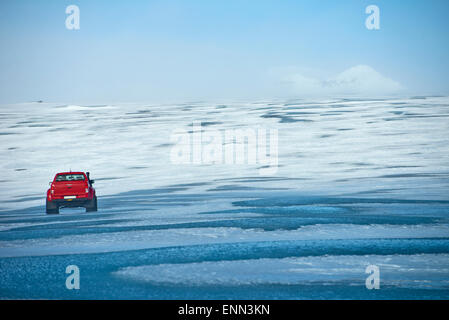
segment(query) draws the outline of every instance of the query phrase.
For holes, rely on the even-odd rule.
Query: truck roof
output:
[[[72,171],[68,172],[61,172],[56,174],[56,175],[71,174],[85,174],[85,172],[75,171]]]

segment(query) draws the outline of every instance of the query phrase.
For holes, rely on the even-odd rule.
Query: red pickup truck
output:
[[[91,180],[89,172],[62,172],[56,174],[52,182],[50,182],[50,189],[47,190],[46,207],[46,214],[59,214],[59,207],[84,207],[87,212],[97,211],[97,199],[95,190],[93,187],[94,180]]]

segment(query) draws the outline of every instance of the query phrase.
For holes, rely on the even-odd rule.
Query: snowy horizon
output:
[[[379,96],[392,94],[449,95],[449,58],[447,60],[449,23],[445,15],[449,8],[449,3],[444,0],[423,1],[415,0],[409,6],[398,0],[380,0],[375,3],[380,13],[376,29],[370,28],[370,16],[367,3],[354,1],[281,1],[265,0],[255,3],[238,1],[214,2],[201,0],[139,1],[112,4],[103,0],[77,1],[79,25],[70,29],[71,15],[66,12],[67,2],[21,0],[0,2],[0,38],[4,49],[0,54],[0,104],[24,101],[64,101],[68,103],[108,103],[150,101],[164,101],[278,98],[343,95]]]

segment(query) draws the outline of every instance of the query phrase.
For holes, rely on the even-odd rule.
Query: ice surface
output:
[[[449,210],[449,97],[422,97],[386,99],[352,99],[231,102],[197,102],[168,105],[143,104],[75,105],[48,103],[28,103],[0,106],[0,298],[245,298],[328,298],[448,298]],[[260,165],[175,165],[170,163],[171,135],[175,129],[191,130],[193,121],[204,123],[203,129],[221,130],[243,128],[279,129],[279,168],[274,176],[260,176]],[[83,209],[62,209],[60,215],[45,216],[45,192],[55,172],[70,170],[91,171],[99,197],[99,212],[85,214]],[[76,293],[65,290],[65,266],[79,264],[83,277],[83,289]],[[381,290],[375,293],[364,288],[367,264],[379,265],[381,272]]]
[[[308,192],[356,192],[389,189],[389,193],[413,197],[422,194],[421,185],[426,184],[426,198],[444,198],[447,189],[449,144],[447,132],[449,111],[448,97],[430,97],[425,99],[355,100],[336,99],[330,102],[311,101],[231,103],[195,103],[183,105],[155,105],[129,104],[102,106],[79,106],[44,103],[7,105],[1,106],[0,164],[2,173],[0,188],[0,203],[3,208],[22,208],[43,203],[40,197],[57,171],[70,170],[89,170],[96,179],[100,196],[138,189],[147,189],[176,184],[215,182],[213,186],[220,186],[218,181],[259,177],[258,165],[170,165],[170,137],[174,129],[188,129],[194,120],[213,124],[204,128],[223,130],[234,127],[279,129],[279,168],[274,180],[268,179],[270,187],[294,188]],[[268,187],[260,181],[252,186]]]
[[[98,232],[86,233],[83,229],[78,235],[62,236],[55,239],[51,234],[47,237],[21,240],[0,241],[0,257],[36,256],[43,255],[66,254],[125,251],[131,249],[143,249],[165,247],[171,247],[181,245],[192,245],[234,243],[265,241],[321,240],[354,239],[407,239],[411,237],[415,239],[439,238],[444,239],[449,236],[449,225],[419,225],[407,226],[401,225],[397,226],[391,225],[341,225],[337,224],[323,225],[306,226],[292,231],[283,230],[273,231],[265,231],[257,229],[249,229],[243,230],[235,227],[221,228],[212,228],[206,226],[202,228],[180,228],[174,224],[171,228],[160,230],[155,227],[148,231],[135,231],[131,229],[121,232],[103,232],[100,224]]]
[[[363,285],[366,278],[365,270],[370,265],[377,265],[381,271],[380,277],[383,285],[418,288],[449,288],[449,254],[436,255],[422,254],[420,255],[391,255],[380,256],[376,255],[356,256],[329,256],[274,259],[264,259],[192,263],[186,264],[165,264],[124,268],[114,273],[115,276],[138,281],[154,283],[166,283],[182,285],[246,285],[279,284],[286,285],[319,283],[321,285],[327,285],[344,282],[348,285]]]

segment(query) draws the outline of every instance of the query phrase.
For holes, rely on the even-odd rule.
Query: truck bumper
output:
[[[55,199],[51,201],[51,203],[56,205],[59,207],[83,207],[91,201],[92,201],[92,199],[86,198],[77,198],[75,199]]]

